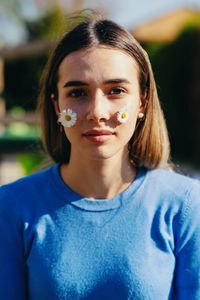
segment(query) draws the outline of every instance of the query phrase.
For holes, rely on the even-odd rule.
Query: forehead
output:
[[[137,63],[134,58],[125,52],[121,50],[114,48],[108,48],[103,46],[99,46],[93,48],[83,49],[73,52],[65,57],[61,63],[59,67],[58,74],[59,80],[63,77],[72,79],[77,79],[77,78],[86,80],[89,79],[91,74],[92,78],[103,77],[107,78],[124,77],[138,77],[138,67]]]

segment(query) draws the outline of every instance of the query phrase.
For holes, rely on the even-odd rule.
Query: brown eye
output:
[[[68,95],[69,97],[76,98],[85,97],[87,95],[85,91],[86,90],[80,89],[75,89],[71,91],[70,91]]]
[[[124,93],[125,91],[121,88],[119,88],[115,87],[117,88],[112,88],[110,92],[111,95],[120,95]]]

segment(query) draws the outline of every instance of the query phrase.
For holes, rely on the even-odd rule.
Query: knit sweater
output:
[[[200,184],[196,181],[178,174],[161,169],[150,170],[144,169],[139,170],[135,179],[126,190],[111,199],[88,199],[78,194],[63,182],[59,172],[59,165],[55,164],[51,167],[0,188],[0,300],[62,300],[66,299],[109,300],[170,300],[174,299],[183,300],[200,300]]]

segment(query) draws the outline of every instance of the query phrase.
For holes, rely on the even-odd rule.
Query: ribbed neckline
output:
[[[56,164],[50,168],[50,176],[52,181],[58,192],[60,197],[65,201],[70,204],[85,210],[92,211],[102,211],[114,209],[118,208],[120,206],[124,205],[131,200],[132,196],[136,193],[142,184],[145,179],[147,172],[147,168],[142,168],[137,170],[136,176],[132,183],[122,192],[114,197],[110,199],[91,199],[78,194],[69,187],[63,180],[60,174],[60,164]]]

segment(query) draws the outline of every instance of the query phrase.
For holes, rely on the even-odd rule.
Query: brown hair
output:
[[[129,143],[129,156],[131,161],[137,166],[144,166],[148,168],[163,167],[168,169],[169,153],[170,151],[168,135],[164,118],[158,97],[153,74],[148,56],[144,50],[128,31],[114,22],[107,19],[97,18],[94,15],[87,17],[65,34],[58,43],[51,56],[47,65],[44,79],[42,83],[39,98],[39,102],[38,106],[40,113],[44,147],[51,157],[55,162],[64,163],[68,162],[70,157],[70,144],[64,132],[61,132],[57,123],[57,117],[51,100],[50,100],[52,92],[56,98],[58,97],[57,84],[58,69],[65,56],[75,51],[100,45],[106,46],[121,50],[130,55],[137,63],[139,67],[139,80],[141,96],[145,115],[143,119],[138,121],[136,128]]]

